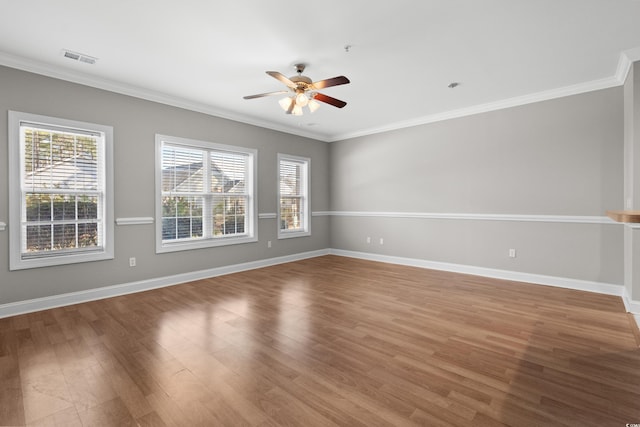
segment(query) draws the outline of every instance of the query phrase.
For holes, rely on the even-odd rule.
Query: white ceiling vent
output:
[[[98,58],[64,49],[62,52],[63,56],[70,59],[81,62],[89,64],[95,64]]]

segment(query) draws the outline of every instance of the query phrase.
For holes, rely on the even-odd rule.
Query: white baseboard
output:
[[[0,318],[7,317],[54,308],[123,295],[170,286],[191,281],[261,268],[301,260],[330,254],[330,249],[326,249],[285,256],[220,267],[163,277],[81,291],[5,304],[0,305]]]
[[[640,302],[632,300],[628,295],[624,286],[612,284],[549,276],[441,262],[335,249],[325,249],[243,263],[163,277],[75,292],[0,305],[0,318],[65,306],[165,287],[187,282],[286,263],[331,254],[335,255],[416,267],[475,275],[479,276],[565,288],[613,295],[621,297],[627,311],[633,314],[640,326]]]
[[[640,314],[636,314],[632,313],[633,316],[635,320],[637,325],[638,325],[638,328],[640,328]]]
[[[626,288],[624,288],[622,298],[625,308],[627,312],[632,314],[639,328],[640,328],[640,301],[632,300],[628,293]]]
[[[495,269],[465,265],[383,255],[362,252],[333,249],[329,252],[334,255],[343,256],[422,268],[460,273],[507,280],[585,291],[611,295],[620,296],[627,312],[632,314],[640,329],[640,301],[635,301],[631,299],[624,286],[612,284],[551,276],[542,275]]]
[[[360,252],[331,249],[331,254],[363,259],[430,269],[446,271],[521,282],[531,283],[599,293],[623,297],[624,287],[619,285],[544,275],[526,273],[457,264],[391,256]]]

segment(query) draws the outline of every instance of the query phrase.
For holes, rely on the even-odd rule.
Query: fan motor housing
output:
[[[312,83],[311,79],[305,76],[300,75],[298,76],[293,76],[289,79],[296,84],[296,92],[304,92],[308,90]]]
[[[310,78],[302,75],[302,73],[306,67],[306,64],[299,63],[294,65],[296,71],[298,75],[288,78],[293,82],[296,83],[298,91],[306,91],[313,82]]]

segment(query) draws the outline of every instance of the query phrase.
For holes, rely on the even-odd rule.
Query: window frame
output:
[[[311,160],[310,158],[286,154],[282,153],[278,153],[277,158],[277,225],[278,229],[277,234],[278,239],[284,239],[311,236],[310,188],[310,180]],[[303,201],[303,208],[304,214],[302,218],[304,226],[300,229],[291,229],[282,228],[281,191],[280,187],[281,173],[281,165],[283,161],[297,163],[303,166],[303,171],[301,179],[302,182],[301,187],[304,193],[300,195]]]
[[[8,110],[9,202],[9,210],[10,270],[17,270],[113,259],[114,255],[114,225],[113,138],[113,127],[99,124]],[[101,135],[100,151],[103,158],[102,166],[103,174],[97,178],[102,180],[103,189],[101,192],[103,205],[98,217],[101,223],[103,244],[98,250],[88,250],[72,249],[68,251],[23,257],[22,249],[23,229],[26,233],[26,218],[22,218],[26,208],[23,196],[24,152],[21,142],[21,129],[22,123],[28,123],[35,126],[40,125],[50,130],[56,128],[73,133],[91,133]],[[25,224],[23,228],[23,219]]]
[[[257,216],[257,150],[248,148],[192,139],[159,134],[155,135],[155,193],[156,253],[162,253],[224,246],[257,242]],[[189,239],[184,239],[168,242],[163,241],[162,173],[162,151],[165,143],[170,146],[181,147],[187,149],[200,150],[208,152],[222,152],[246,155],[248,160],[247,171],[248,175],[245,184],[246,192],[248,196],[245,211],[245,233],[240,236],[206,237]],[[210,210],[203,205],[203,219]]]

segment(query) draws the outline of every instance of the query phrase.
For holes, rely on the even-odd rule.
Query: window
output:
[[[254,150],[156,134],[156,201],[157,253],[251,242],[257,241],[254,189],[256,154]]]
[[[112,145],[113,131],[111,127],[25,113],[9,111],[10,236],[10,266],[12,270],[108,259],[113,259],[113,222]]]
[[[283,238],[306,236],[310,235],[309,206],[309,169],[310,159],[282,154],[278,154],[278,198],[279,202],[278,219],[279,226],[278,237]]]

